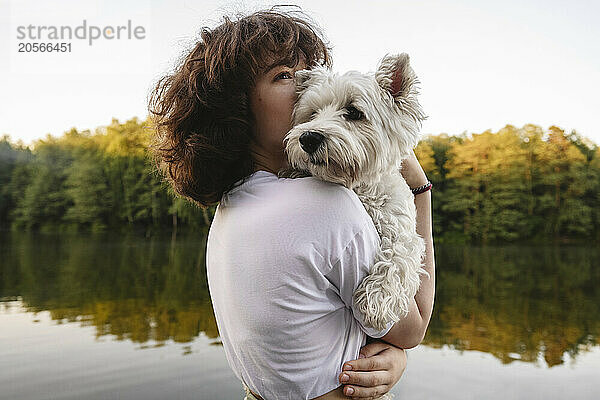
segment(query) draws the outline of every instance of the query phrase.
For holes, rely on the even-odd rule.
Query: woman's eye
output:
[[[364,118],[364,114],[359,110],[352,106],[348,106],[347,108],[346,106],[346,112],[345,116],[348,120],[352,120],[356,121],[357,120],[361,120]]]
[[[276,80],[283,79],[291,79],[292,77],[291,73],[287,71],[281,73],[276,76]]]

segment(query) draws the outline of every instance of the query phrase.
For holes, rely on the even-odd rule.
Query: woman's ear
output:
[[[381,88],[391,93],[394,98],[407,98],[417,90],[416,86],[419,82],[416,75],[410,65],[410,59],[408,53],[403,53],[399,55],[386,55],[382,60],[375,74],[375,78]]]

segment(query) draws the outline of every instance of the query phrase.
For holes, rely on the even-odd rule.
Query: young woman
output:
[[[352,294],[371,266],[378,244],[378,235],[371,220],[355,194],[346,188],[311,178],[277,179],[276,172],[287,164],[282,140],[291,126],[291,116],[296,97],[293,76],[296,71],[318,65],[331,66],[329,50],[315,29],[302,14],[272,10],[255,13],[235,21],[226,18],[220,26],[202,31],[201,39],[174,72],[159,81],[151,96],[149,108],[156,122],[155,144],[151,147],[158,165],[177,193],[203,206],[218,204],[207,242],[207,270],[213,308],[228,362],[246,389],[247,399],[314,399],[375,398],[386,394],[400,378],[406,366],[406,352],[383,341],[376,341],[364,346],[368,338],[392,338],[395,326],[379,332],[363,326],[360,316],[353,310]],[[427,240],[431,241],[430,196],[426,193],[416,200],[421,228]],[[419,186],[427,179],[415,158],[405,163],[403,173],[410,186]],[[421,314],[425,328],[429,320],[430,310]],[[432,247],[428,245],[428,262],[432,263]],[[417,332],[415,346],[423,336]]]

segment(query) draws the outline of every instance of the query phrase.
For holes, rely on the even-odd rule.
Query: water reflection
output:
[[[436,310],[425,343],[431,346],[452,345],[458,349],[483,351],[493,354],[505,363],[518,359],[525,361],[534,361],[542,356],[548,366],[562,364],[564,352],[575,358],[579,352],[588,350],[597,343],[600,330],[600,290],[596,287],[600,277],[600,269],[596,267],[600,255],[597,248],[587,247],[513,247],[440,247],[437,254],[439,274]]]
[[[210,338],[218,338],[218,333],[211,306],[204,264],[206,231],[194,236],[178,237],[174,241],[169,237],[146,238],[135,236],[116,237],[109,235],[76,236],[28,234],[12,234],[0,240],[0,253],[4,255],[0,275],[0,298],[7,300],[19,298],[29,312],[47,310],[57,323],[76,322],[84,326],[96,326],[96,337],[108,334],[136,342],[173,340],[177,342],[190,342],[202,332]]]
[[[204,265],[206,230],[195,235],[144,238],[139,236],[6,234],[0,237],[0,299],[0,314],[16,304],[30,312],[48,311],[55,323],[72,323],[95,327],[95,337],[108,335],[142,344],[151,341],[160,343],[169,340],[181,343],[191,342],[202,332],[218,345],[218,333],[211,306]],[[542,360],[549,366],[563,364],[566,352],[571,360],[598,344],[600,329],[600,290],[596,287],[600,277],[600,270],[595,263],[600,258],[599,249],[591,247],[539,247],[508,246],[500,247],[438,246],[436,256],[438,269],[436,303],[429,331],[424,343],[433,348],[448,346],[461,350],[476,350],[492,354],[506,364],[516,360],[534,362]]]

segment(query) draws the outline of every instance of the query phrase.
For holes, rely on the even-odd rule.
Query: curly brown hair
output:
[[[161,78],[151,92],[148,106],[154,130],[150,152],[158,168],[176,193],[204,207],[218,203],[223,193],[229,191],[236,182],[245,180],[255,169],[249,148],[253,135],[254,119],[249,106],[249,93],[255,85],[256,77],[277,65],[295,66],[303,55],[309,68],[316,65],[331,66],[330,48],[325,43],[320,32],[301,11],[284,11],[272,8],[233,20],[225,16],[222,24],[213,29],[203,27],[200,39],[174,72]]]

